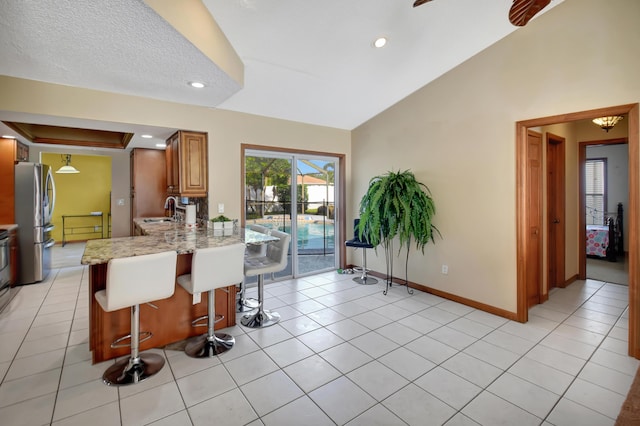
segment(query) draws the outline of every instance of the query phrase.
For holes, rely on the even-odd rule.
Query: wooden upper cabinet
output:
[[[15,158],[16,158],[15,162],[25,162],[29,161],[29,148],[28,146],[17,141],[16,142],[16,146],[15,150],[16,154]]]
[[[208,187],[207,146],[207,134],[198,132],[179,131],[167,140],[166,154],[167,180],[167,185],[168,193],[186,197],[203,197],[207,196]]]
[[[22,143],[15,139],[0,138],[0,143],[2,146],[2,155],[8,160],[10,159],[15,162],[25,162],[29,161],[29,146]]]

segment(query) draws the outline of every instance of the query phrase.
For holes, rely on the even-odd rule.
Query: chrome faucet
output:
[[[177,197],[173,196],[169,196],[165,199],[164,208],[166,209],[170,209],[171,205],[170,201],[173,201],[173,212],[174,212],[172,217],[176,222],[178,219],[177,210],[179,209],[186,210],[185,206],[180,206]]]

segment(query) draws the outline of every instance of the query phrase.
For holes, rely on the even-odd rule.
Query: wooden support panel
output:
[[[153,337],[139,345],[141,351],[153,348],[159,348],[192,336],[206,333],[206,327],[192,327],[191,322],[196,318],[207,315],[207,294],[203,292],[200,303],[194,305],[192,296],[179,285],[177,285],[174,295],[170,298],[152,302],[159,308],[156,309],[146,304],[140,305],[140,332],[153,332]],[[130,308],[109,312],[104,312],[93,295],[106,287],[107,264],[90,265],[89,271],[90,321],[90,347],[93,363],[127,355],[131,352],[129,347],[113,349],[110,346],[113,341],[130,333]],[[214,328],[219,329],[235,325],[235,285],[225,289],[217,289],[215,295],[216,315],[223,315],[224,319],[218,322]],[[178,256],[176,276],[190,272],[192,254]]]

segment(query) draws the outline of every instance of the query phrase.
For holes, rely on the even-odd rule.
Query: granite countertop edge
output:
[[[230,235],[221,235],[216,231],[203,227],[187,227],[184,223],[174,222],[144,222],[144,218],[135,218],[134,222],[142,232],[142,236],[123,237],[91,240],[87,241],[81,261],[82,265],[94,265],[106,263],[111,259],[137,256],[175,250],[179,254],[188,254],[200,248],[217,247],[238,243],[245,243],[246,232],[250,234],[247,243],[251,244],[262,243],[275,240],[275,238],[243,229],[236,230]]]

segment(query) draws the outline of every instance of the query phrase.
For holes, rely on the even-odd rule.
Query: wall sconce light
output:
[[[75,174],[80,172],[72,166],[70,165],[71,159],[71,155],[69,154],[64,154],[66,155],[61,155],[62,161],[66,164],[62,166],[56,172],[56,173],[65,174]]]
[[[623,119],[623,116],[605,116],[607,117],[602,117],[593,119],[592,122],[601,127],[601,129],[607,132],[615,126],[619,121]]]

